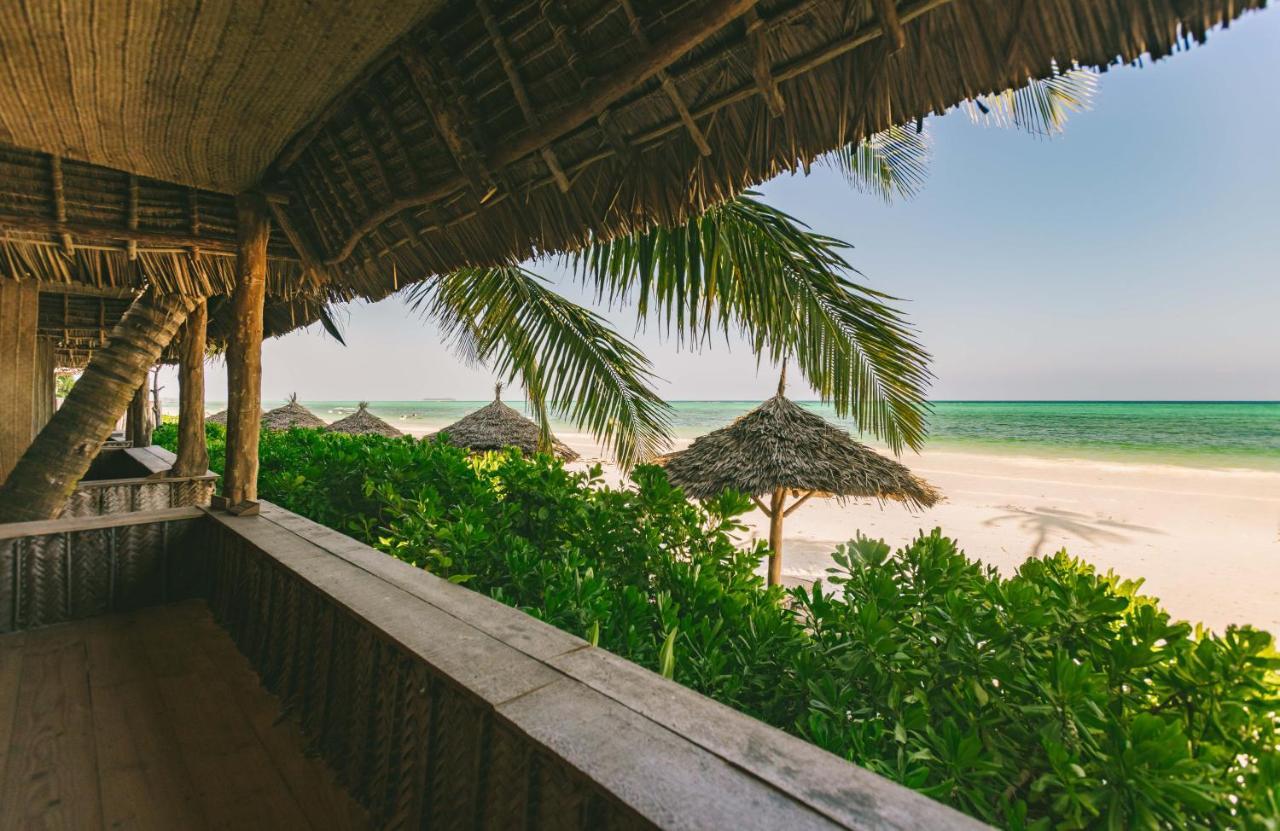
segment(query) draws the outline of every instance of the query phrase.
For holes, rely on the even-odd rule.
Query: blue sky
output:
[[[761,188],[767,200],[818,229],[855,245],[850,258],[872,286],[898,296],[934,357],[936,399],[1279,399],[1280,388],[1280,159],[1276,153],[1280,124],[1280,14],[1274,10],[1248,16],[1228,30],[1212,33],[1208,45],[1140,69],[1118,68],[1103,75],[1093,110],[1074,116],[1063,135],[1048,141],[1015,131],[973,125],[962,111],[928,121],[934,147],[930,178],[921,194],[909,202],[890,205],[852,191],[834,171],[816,167],[811,176],[784,176]],[[305,400],[357,399],[486,398],[493,380],[485,369],[461,366],[440,343],[436,332],[394,299],[348,307],[345,348],[315,332],[295,333],[264,346],[263,398],[278,399],[295,390]],[[623,309],[608,316],[647,351],[660,377],[659,393],[669,399],[756,399],[769,395],[777,375],[738,343],[690,355],[648,332],[635,333],[633,318]],[[225,397],[225,372],[216,364],[209,370],[209,399]]]

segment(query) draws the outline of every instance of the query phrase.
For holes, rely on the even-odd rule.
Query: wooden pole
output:
[[[180,476],[198,476],[208,472],[209,459],[206,441],[204,410],[205,387],[204,380],[204,366],[207,326],[207,301],[201,300],[193,309],[182,332],[179,353],[179,412],[177,456],[173,469],[174,474]]]
[[[149,427],[148,402],[148,386],[145,374],[143,382],[136,388],[128,406],[126,425],[126,438],[136,447],[145,447],[151,445],[151,431]]]
[[[237,284],[232,295],[232,318],[234,322],[227,350],[228,414],[224,493],[227,504],[232,508],[256,499],[261,403],[261,345],[263,334],[263,311],[270,226],[268,202],[259,194],[247,193],[237,196]]]
[[[770,551],[768,569],[768,586],[776,586],[781,584],[781,569],[783,542],[783,527],[786,490],[782,488],[777,488],[772,492],[770,512]]]
[[[160,392],[165,388],[159,385],[159,376],[160,368],[158,365],[152,369],[151,376],[151,389],[150,404],[152,412],[152,430],[158,428],[163,422],[163,410],[160,396]]]
[[[0,492],[0,523],[52,519],[58,515],[132,397],[145,385],[147,371],[156,361],[191,309],[195,299],[176,295],[156,296],[149,292],[137,298],[113,330],[107,345],[95,351],[86,369],[61,406],[20,459]]]

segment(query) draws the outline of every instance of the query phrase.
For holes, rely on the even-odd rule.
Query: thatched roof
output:
[[[0,3],[0,140],[12,145],[0,152],[0,267],[21,276],[99,284],[226,291],[230,283],[234,193],[256,187],[267,192],[274,218],[269,289],[280,298],[298,292],[378,298],[402,284],[469,264],[507,263],[657,222],[676,223],[763,180],[890,126],[944,111],[962,100],[1024,84],[1073,62],[1098,66],[1169,54],[1266,0],[682,0],[571,0],[550,4],[510,0],[282,1],[245,15],[230,0],[73,4],[49,15],[46,0]]]
[[[671,480],[693,498],[709,498],[730,489],[757,496],[772,492],[778,488],[832,496],[898,500],[917,507],[931,507],[940,495],[928,484],[911,473],[904,465],[878,454],[817,415],[798,406],[780,393],[728,426],[696,439],[688,449],[669,454],[658,461],[665,467]]]
[[[265,413],[262,417],[261,426],[267,429],[282,431],[296,427],[322,429],[326,427],[326,423],[312,413],[304,406],[297,401],[297,393],[291,394],[286,404]]]
[[[539,450],[539,425],[500,401],[500,385],[493,402],[428,437],[433,438],[443,435],[452,445],[476,451],[500,450],[509,447],[515,447],[529,457]],[[576,452],[553,437],[552,446],[554,455],[566,461],[573,461],[579,457]]]
[[[356,435],[372,433],[388,437],[398,437],[404,434],[367,410],[368,402],[361,401],[356,412],[328,425],[326,429],[332,432],[338,432]]]

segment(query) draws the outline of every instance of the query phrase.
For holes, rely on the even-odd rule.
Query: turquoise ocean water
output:
[[[1280,471],[1280,402],[975,402],[943,401],[933,403],[927,449],[970,451],[1228,468],[1247,468]],[[371,402],[371,411],[392,423],[437,429],[488,403],[479,401],[423,400]],[[673,433],[678,437],[690,438],[725,425],[752,408],[759,402],[735,401],[674,401]],[[354,409],[354,401],[307,401],[303,402],[325,420],[333,420]],[[854,423],[837,419],[830,408],[815,402],[800,403],[854,431]],[[223,403],[210,401],[210,411],[222,409]],[[571,426],[560,423],[558,428],[569,433]],[[521,410],[520,400],[507,402]],[[283,402],[265,402],[268,409]]]

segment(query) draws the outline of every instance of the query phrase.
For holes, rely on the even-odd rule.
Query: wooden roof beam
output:
[[[420,98],[431,115],[438,134],[455,161],[460,172],[467,180],[477,199],[482,203],[488,200],[498,189],[493,175],[486,166],[477,141],[472,136],[471,127],[475,122],[456,84],[445,82],[454,80],[443,78],[437,67],[441,65],[435,53],[439,46],[433,40],[429,45],[432,56],[428,58],[407,42],[401,47],[400,58]]]
[[[905,32],[897,8],[897,0],[874,0],[877,15],[887,41],[890,45],[889,53],[894,53],[903,49],[906,44]]]
[[[88,221],[61,222],[51,218],[0,213],[0,226],[19,231],[27,231],[68,236],[73,235],[135,242],[158,247],[184,249],[197,244],[217,253],[235,254],[235,241],[200,236],[189,233],[157,231],[124,228],[117,224]]]
[[[514,138],[496,149],[490,159],[490,166],[500,167],[522,158],[554,139],[578,128],[642,83],[667,67],[745,12],[755,0],[707,0],[683,20],[683,25],[653,43],[652,48],[618,69],[611,75],[597,80],[588,92],[558,111],[556,120]],[[441,182],[418,193],[399,199],[367,216],[346,240],[340,249],[325,262],[329,265],[340,264],[350,257],[361,240],[380,224],[406,208],[428,204],[464,186],[459,177]],[[927,0],[933,5],[951,0]],[[879,35],[878,28],[872,38]]]
[[[581,91],[586,92],[590,87],[594,77],[579,46],[580,40],[576,25],[564,12],[562,4],[556,0],[542,0],[540,5],[543,17],[550,29],[557,44],[566,58],[569,71],[575,78]],[[596,117],[596,121],[609,144],[625,163],[634,164],[638,162],[638,155],[626,138],[613,116],[611,108],[606,106]]]
[[[62,163],[62,159],[54,154],[50,159],[50,168],[51,184],[56,220],[60,225],[65,227],[67,222],[67,213]],[[62,230],[59,235],[63,251],[68,257],[72,256],[74,247],[72,235]]]
[[[772,75],[767,30],[754,5],[744,15],[747,34],[753,45],[755,61],[753,68],[753,75],[757,86],[773,117],[779,117],[785,112],[785,103]]]
[[[327,279],[327,272],[322,264],[322,260],[314,251],[307,240],[294,226],[283,206],[271,200],[265,200],[275,222],[298,254],[303,266],[303,276],[317,288]]]
[[[710,156],[712,150],[705,136],[697,124],[684,100],[664,66],[658,69],[655,73],[663,91],[675,109],[682,123],[702,156]],[[631,0],[619,0],[624,10],[633,33],[646,51],[652,49],[652,45],[635,10]],[[754,2],[742,4],[744,8],[739,15],[754,7]]]
[[[541,125],[541,121],[532,103],[510,50],[487,0],[475,0],[475,6],[484,24],[493,47],[498,56],[518,104],[530,129],[537,131]],[[570,190],[571,185],[548,141],[537,149],[560,190],[566,193]]]

